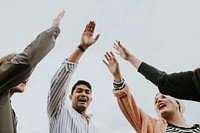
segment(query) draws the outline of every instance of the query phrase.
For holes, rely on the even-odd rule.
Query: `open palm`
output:
[[[104,63],[112,74],[115,75],[119,73],[119,65],[113,53],[111,51],[110,53],[106,52],[105,56],[106,60],[107,61],[103,60]]]
[[[116,43],[114,43],[114,47],[117,52],[118,55],[119,53],[119,56],[125,60],[128,60],[129,59],[131,55],[127,49],[121,45],[120,41],[116,41]]]
[[[96,42],[98,39],[100,35],[99,34],[94,38],[93,39],[93,35],[95,28],[96,25],[94,21],[90,21],[89,24],[87,24],[81,38],[81,43],[82,47],[84,47],[86,49]]]

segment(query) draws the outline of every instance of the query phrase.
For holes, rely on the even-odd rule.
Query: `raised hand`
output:
[[[112,52],[108,53],[110,52],[106,52],[106,54],[104,55],[106,59],[106,60],[107,61],[103,60],[104,63],[107,67],[111,73],[112,73],[115,80],[116,81],[120,81],[121,80],[121,76],[119,66],[118,60],[117,62],[116,58]]]
[[[120,41],[116,41],[114,44],[114,46],[113,46],[117,52],[118,55],[125,60],[129,60],[132,55],[130,53],[125,47],[121,45]]]
[[[129,52],[125,47],[121,45],[120,41],[116,41],[116,43],[114,43],[114,47],[117,52],[118,55],[121,55],[119,56],[125,60],[129,61],[136,69],[138,69],[142,62],[141,60]]]
[[[65,13],[64,9],[60,14],[59,12],[59,14],[53,21],[53,22],[52,26],[56,26],[59,27],[60,26],[60,22],[63,17]]]
[[[81,38],[81,44],[80,45],[85,49],[86,49],[96,42],[98,39],[100,35],[99,34],[94,38],[93,39],[93,35],[95,28],[96,25],[94,21],[90,21],[86,26]]]

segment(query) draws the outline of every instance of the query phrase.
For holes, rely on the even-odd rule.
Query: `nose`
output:
[[[159,98],[157,99],[157,103],[159,103],[163,101],[161,100],[163,99]]]
[[[87,94],[86,94],[84,90],[81,94],[81,96],[86,97]]]
[[[155,105],[160,104],[158,103],[162,102],[162,98],[161,97],[157,97],[155,100]]]

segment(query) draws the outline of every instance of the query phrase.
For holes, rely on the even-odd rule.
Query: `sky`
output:
[[[14,0],[0,0],[0,14],[1,18],[0,25],[0,56],[15,52],[19,53],[41,32],[51,27],[52,21],[63,9],[66,12],[60,26],[61,32],[56,41],[56,46],[37,66],[31,77],[24,93],[22,94],[15,94],[12,98],[12,105],[17,115],[18,121],[18,133],[48,133],[47,99],[51,79],[65,57],[66,59],[76,48],[80,43],[80,38],[85,26],[90,20],[94,20],[96,23],[95,35],[100,33],[100,37],[96,44],[88,49],[80,60],[77,68],[71,80],[70,87],[79,79],[84,79],[90,82],[93,88],[93,100],[87,112],[94,115],[94,122],[101,133],[136,133],[119,110],[116,99],[112,93],[113,85],[112,87],[113,78],[102,61],[106,51],[114,51],[113,46],[114,40],[120,40],[123,45],[132,53],[142,60],[156,67],[169,73],[183,71],[192,70],[199,66],[200,32],[200,19],[199,15],[200,9],[200,0],[194,0],[114,0],[112,1],[100,0],[22,0],[18,1]],[[138,105],[147,113],[153,117],[157,118],[154,108],[153,101],[154,97],[157,92],[157,87],[147,80],[133,68],[133,66],[116,55],[120,65],[121,72],[132,92]],[[186,111],[183,115],[189,124],[200,123],[200,104],[196,102],[184,101]],[[71,104],[70,100],[66,99],[67,104]]]

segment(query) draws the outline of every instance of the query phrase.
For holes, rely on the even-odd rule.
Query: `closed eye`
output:
[[[87,90],[89,91],[86,91],[86,94],[91,94],[91,91]]]

